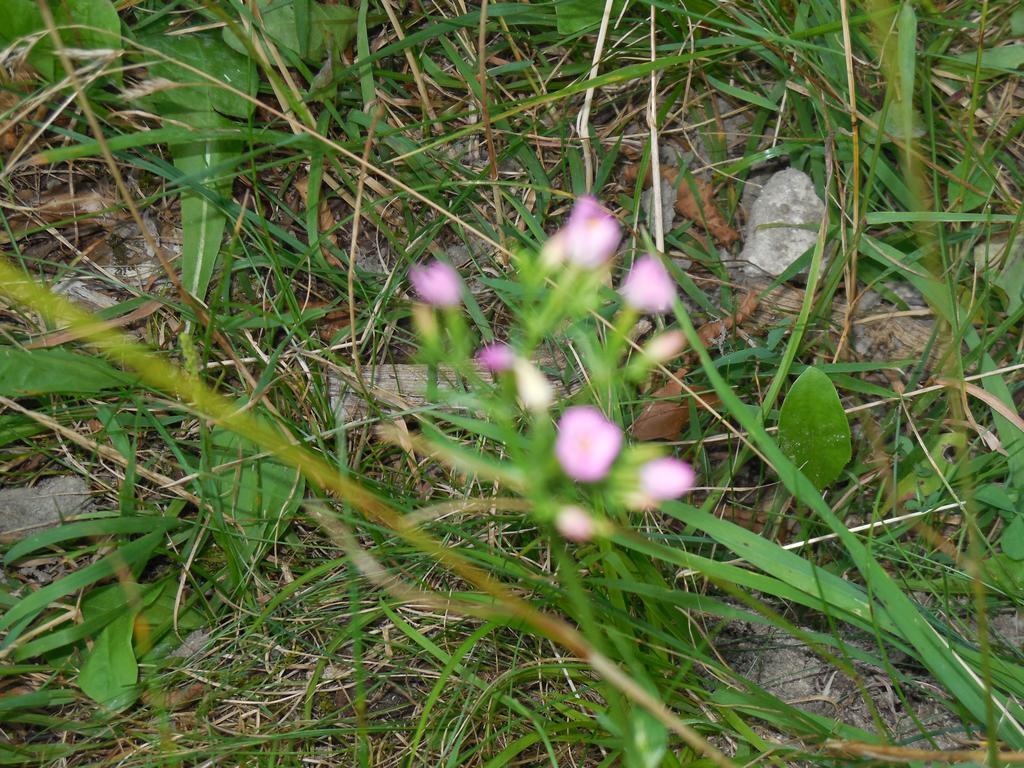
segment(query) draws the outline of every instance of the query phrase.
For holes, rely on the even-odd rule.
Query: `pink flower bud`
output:
[[[516,358],[514,351],[506,344],[501,342],[492,342],[481,347],[475,355],[476,361],[493,374],[510,370],[513,366]]]
[[[663,264],[657,257],[648,254],[637,258],[619,290],[627,305],[640,312],[653,313],[663,313],[669,311],[676,296],[676,285]]]
[[[680,497],[692,489],[695,481],[695,473],[690,465],[674,457],[663,457],[646,462],[640,469],[639,477],[641,493],[647,499],[655,503]]]
[[[555,526],[559,533],[567,540],[578,543],[584,543],[593,538],[596,528],[594,520],[587,511],[577,506],[564,506],[557,514],[555,520]]]
[[[650,340],[643,349],[644,355],[651,361],[655,363],[664,363],[677,358],[686,347],[686,340],[682,331],[675,329],[661,333]]]
[[[570,262],[585,268],[595,268],[602,265],[616,252],[622,236],[621,228],[617,220],[602,207],[593,196],[583,196],[578,199],[561,234],[563,238],[559,243]]]
[[[409,269],[409,278],[413,288],[419,297],[428,304],[439,307],[455,307],[461,305],[462,281],[458,272],[450,264],[435,260],[425,265],[415,265]]]
[[[575,406],[567,409],[559,421],[555,449],[555,455],[566,475],[579,482],[597,482],[607,475],[621,448],[623,441],[622,431],[618,426],[607,420],[599,410],[592,406]]]

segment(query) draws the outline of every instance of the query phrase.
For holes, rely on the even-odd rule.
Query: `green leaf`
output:
[[[112,517],[93,520],[87,520],[68,523],[41,531],[12,545],[3,558],[3,564],[9,565],[26,556],[43,548],[67,541],[72,541],[80,538],[132,534],[151,532],[155,530],[168,531],[182,524],[179,520],[172,518],[140,517]]]
[[[999,73],[1018,69],[1024,65],[1024,44],[1016,43],[1000,47],[986,49],[981,52],[981,65],[982,75],[990,77]],[[954,57],[955,60],[973,73],[977,59],[977,51],[969,51]]]
[[[184,191],[181,200],[182,233],[181,279],[185,288],[196,298],[204,299],[218,259],[227,218],[220,207],[203,192]],[[207,179],[212,170],[227,162],[238,153],[238,142],[209,135],[202,139],[174,144],[170,147],[175,167],[196,184],[205,181],[205,186],[217,195],[226,198],[230,196],[232,180],[228,177]],[[230,125],[230,121],[213,111],[205,113],[196,113],[190,116],[191,121],[199,130],[223,128]]]
[[[0,647],[5,649],[17,638],[31,620],[51,603],[136,564],[139,560],[147,560],[165,534],[165,530],[156,530],[122,546],[101,559],[22,597],[11,609],[0,615],[0,631],[11,628]]]
[[[216,428],[213,434],[212,461],[216,467],[223,467],[215,475],[220,498],[225,508],[241,526],[245,536],[245,547],[250,554],[261,552],[267,543],[277,539],[276,532],[287,524],[303,497],[304,481],[295,469],[286,466],[269,457],[261,456],[258,448],[251,442],[226,429]]]
[[[50,0],[50,6],[64,47],[83,49],[118,49],[121,44],[121,27],[117,13],[110,0]],[[36,0],[5,0],[3,7],[4,18],[0,30],[0,42],[8,43],[22,37],[43,32],[46,28]],[[28,56],[28,63],[50,82],[63,78],[63,68],[55,54],[49,35],[45,33],[32,48]],[[120,74],[115,74],[115,78],[120,82]],[[67,28],[71,24],[76,28]]]
[[[119,389],[132,386],[137,382],[136,377],[116,369],[100,357],[89,357],[58,348],[31,350],[12,347],[0,347],[0,395],[15,397],[56,393],[75,394],[94,394],[111,389]]]
[[[1004,553],[989,558],[982,563],[982,567],[984,578],[1011,595],[1018,595],[1024,592],[1024,567]]]
[[[1015,37],[1019,37],[1024,36],[1024,7],[1016,9],[1011,15],[1010,22],[1011,34]]]
[[[906,1],[902,4],[898,18],[897,47],[897,62],[898,78],[897,101],[894,107],[899,127],[898,134],[908,148],[916,134],[914,99],[914,88],[916,72],[917,18],[912,4]]]
[[[138,666],[132,644],[132,638],[136,611],[129,611],[121,614],[106,626],[96,638],[79,672],[77,682],[83,692],[99,704],[112,709],[120,709],[132,703],[137,696]]]
[[[598,24],[602,19],[605,3],[598,0],[559,0],[555,5],[558,34],[563,35],[573,35],[584,31]],[[611,16],[613,20],[622,10],[625,0],[616,0],[613,4]]]
[[[1002,549],[1006,556],[1016,561],[1024,561],[1024,514],[1018,514],[1005,529],[1001,535],[1000,542]]]
[[[955,180],[950,180],[947,191],[947,198],[948,206],[952,209],[964,212],[974,211],[982,207],[991,198],[995,184],[995,176],[988,164],[983,158],[966,156],[951,171]],[[965,184],[980,190],[980,193],[967,188]]]
[[[160,92],[153,100],[164,107],[160,112],[182,112],[186,115],[213,112],[246,119],[254,109],[253,103],[238,93],[215,85],[194,69],[243,94],[252,95],[255,91],[256,79],[252,62],[226,45],[219,35],[212,32],[200,32],[187,35],[170,36],[161,34],[145,36],[138,41],[145,47],[154,49],[164,55],[154,59],[149,67],[150,75],[185,85]]]
[[[667,731],[664,725],[645,710],[638,707],[633,709],[630,715],[630,723],[627,736],[626,757],[626,765],[630,768],[657,768],[662,765],[662,761],[667,749]]]
[[[306,0],[293,0],[289,3],[278,0],[258,0],[262,22],[259,29],[278,46],[287,49],[304,60],[316,62],[322,61],[330,51],[337,52],[343,50],[354,39],[356,32],[357,11],[350,6],[337,4],[327,5]],[[222,40],[235,51],[248,55],[246,43],[237,36],[244,33],[240,25],[236,27],[224,27]]]
[[[828,376],[815,368],[809,366],[794,383],[781,408],[779,426],[779,441],[781,449],[818,489],[822,489],[838,478],[843,468],[851,458],[851,436],[849,424],[835,388]]]

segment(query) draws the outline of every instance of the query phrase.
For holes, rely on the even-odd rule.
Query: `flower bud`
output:
[[[535,413],[542,413],[548,409],[553,401],[553,388],[544,375],[531,362],[521,359],[515,359],[513,366],[518,396],[525,408]]]
[[[585,543],[593,538],[597,527],[591,515],[585,510],[579,506],[569,505],[560,509],[555,518],[555,529],[567,540],[578,543]]]
[[[644,357],[653,364],[661,364],[676,359],[686,347],[685,335],[679,329],[673,329],[657,335],[648,342],[643,349]]]

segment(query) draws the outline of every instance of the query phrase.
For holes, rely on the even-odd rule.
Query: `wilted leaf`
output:
[[[64,47],[87,50],[92,49],[118,49],[121,43],[120,22],[116,11],[110,0],[51,0],[50,5]],[[37,0],[6,0],[3,4],[3,21],[0,25],[0,41],[6,43],[47,30],[39,9]],[[46,79],[52,81],[60,79],[64,74],[63,68],[53,51],[52,43],[48,34],[44,34],[32,48],[28,56],[28,63]],[[113,76],[120,81],[120,73]]]
[[[661,172],[662,177],[676,188],[677,194],[675,209],[680,215],[695,223],[708,232],[718,244],[728,247],[738,240],[740,236],[738,232],[730,226],[718,208],[714,198],[714,190],[709,183],[696,177],[688,176],[678,168],[670,167],[662,167]],[[638,166],[628,166],[625,170],[625,176],[628,181],[635,180],[639,172]],[[644,184],[651,183],[648,176]]]
[[[49,349],[29,350],[12,347],[0,347],[0,395],[15,397],[44,394],[94,394],[110,389],[117,389],[132,385],[138,381],[135,377],[112,367],[103,358],[81,355],[61,349]]]
[[[687,402],[681,400],[682,387],[673,380],[650,394],[651,400],[632,424],[631,433],[635,439],[643,441],[663,439],[668,440],[676,438],[688,423],[689,411]]]
[[[848,420],[834,386],[828,376],[815,368],[809,366],[794,383],[781,408],[779,424],[779,440],[781,449],[820,490],[838,478],[843,468],[851,458],[851,435]]]

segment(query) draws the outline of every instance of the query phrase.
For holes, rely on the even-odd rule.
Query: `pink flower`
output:
[[[640,469],[640,484],[641,492],[645,498],[655,503],[662,501],[678,498],[692,489],[695,481],[695,472],[689,464],[673,457],[663,457],[646,462]]]
[[[415,265],[409,269],[409,278],[414,290],[423,301],[436,307],[455,307],[461,304],[462,281],[456,269],[445,262],[435,260],[425,265]]]
[[[579,266],[587,268],[595,268],[602,265],[615,253],[622,238],[621,228],[617,220],[602,207],[593,196],[583,196],[577,200],[562,232],[554,237],[560,237],[559,245],[564,251],[569,261]]]
[[[507,344],[500,342],[493,342],[484,345],[477,351],[475,358],[482,366],[492,373],[498,373],[510,370],[516,361],[515,353]]]
[[[620,292],[627,305],[641,312],[652,313],[663,313],[669,311],[676,296],[676,285],[663,264],[657,257],[649,254],[640,257],[635,262],[620,288]]]
[[[577,506],[565,506],[557,514],[555,520],[555,526],[559,533],[567,540],[579,543],[588,542],[594,535],[596,526],[593,519],[587,511]]]
[[[583,482],[595,482],[604,478],[608,473],[622,446],[623,436],[620,428],[606,419],[598,409],[592,406],[573,406],[566,410],[559,421],[555,449],[555,455],[566,475],[575,480]]]

